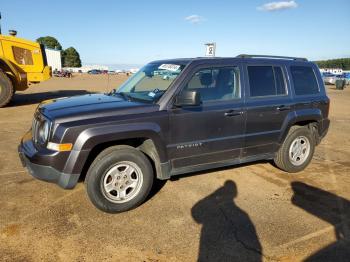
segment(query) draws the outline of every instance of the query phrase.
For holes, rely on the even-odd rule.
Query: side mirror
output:
[[[200,93],[196,91],[182,91],[176,98],[174,105],[178,107],[187,106],[197,106],[201,104],[201,100]]]

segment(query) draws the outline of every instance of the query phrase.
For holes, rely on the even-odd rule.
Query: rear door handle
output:
[[[226,111],[224,115],[228,117],[237,116],[242,115],[243,113],[242,111],[230,110],[227,112]]]
[[[290,108],[292,107],[285,105],[281,105],[277,107],[276,110],[280,111],[284,111],[292,109]]]

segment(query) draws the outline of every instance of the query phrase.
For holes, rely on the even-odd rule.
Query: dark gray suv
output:
[[[40,104],[35,113],[32,128],[23,138],[19,148],[19,154],[22,162],[34,177],[56,183],[64,188],[73,188],[79,179],[85,179],[88,196],[96,207],[104,211],[114,213],[128,210],[141,204],[149,193],[155,179],[163,180],[179,174],[265,159],[272,160],[281,169],[287,172],[297,172],[302,170],[310,163],[316,146],[326,134],[329,126],[329,102],[319,69],[316,65],[302,58],[241,55],[234,58],[204,58],[174,59],[151,62],[131,77],[118,89],[105,94],[94,94],[54,100]]]

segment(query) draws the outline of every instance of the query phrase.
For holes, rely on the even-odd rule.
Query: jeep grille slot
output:
[[[34,143],[36,144],[38,140],[38,131],[40,124],[40,120],[37,114],[35,114],[33,119],[32,126],[32,138]]]

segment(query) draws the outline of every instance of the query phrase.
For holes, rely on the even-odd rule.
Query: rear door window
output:
[[[277,66],[248,66],[248,71],[250,91],[250,97],[256,97],[271,96],[286,95],[286,87],[282,69]]]
[[[319,87],[316,78],[315,74],[312,68],[307,66],[291,66],[291,73],[294,86],[295,94],[298,95],[306,95],[315,94],[319,93]]]

